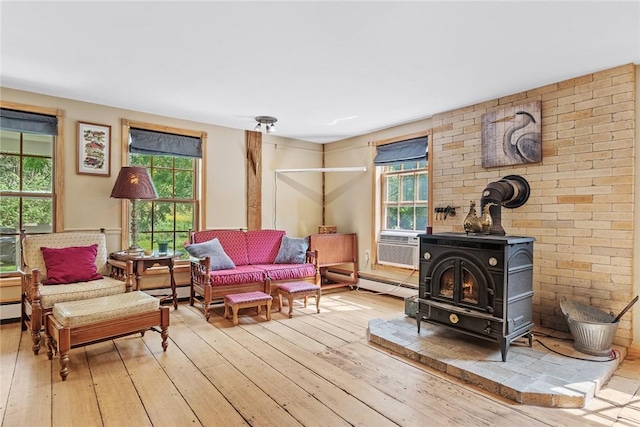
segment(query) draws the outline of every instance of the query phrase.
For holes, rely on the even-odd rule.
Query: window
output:
[[[18,238],[21,228],[28,233],[54,232],[55,228],[56,199],[55,192],[55,159],[58,117],[2,108],[0,127],[0,272],[16,272],[19,266],[19,247]]]
[[[138,245],[144,249],[158,249],[158,242],[169,242],[169,250],[177,250],[183,246],[183,242],[188,241],[188,233],[190,229],[195,229],[195,215],[197,204],[195,197],[195,190],[196,160],[174,156],[153,156],[130,153],[130,165],[147,167],[158,194],[158,199],[152,200],[138,200],[137,206]],[[183,258],[188,258],[185,251]]]
[[[169,250],[180,250],[188,239],[189,230],[198,230],[199,206],[200,206],[198,193],[199,171],[199,161],[202,157],[203,141],[207,134],[185,130],[175,129],[125,121],[129,136],[130,143],[127,150],[129,166],[143,166],[147,168],[156,188],[158,199],[137,201],[137,219],[138,245],[144,249],[158,249],[159,242],[167,242]],[[187,251],[183,251],[182,259],[188,259]]]
[[[412,138],[405,138],[387,143],[378,143],[374,163],[377,167],[377,171],[379,187],[376,193],[378,211],[376,215],[380,222],[377,230],[392,230],[425,231],[428,224],[429,196],[429,188],[427,150],[427,135],[422,135]]]
[[[428,219],[428,182],[427,161],[409,162],[382,167],[381,181],[382,185],[382,217],[383,229],[394,230],[417,230],[422,231],[426,230]]]

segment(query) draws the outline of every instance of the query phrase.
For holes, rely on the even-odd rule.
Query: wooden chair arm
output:
[[[39,269],[34,269],[30,272],[20,271],[21,275],[22,292],[25,298],[33,305],[40,305],[41,296],[40,291],[40,286],[42,286],[41,279],[41,273]]]
[[[133,260],[121,261],[113,259],[107,259],[107,263],[109,267],[110,273],[110,277],[114,278],[121,281],[125,282],[126,292],[130,292],[133,288]]]

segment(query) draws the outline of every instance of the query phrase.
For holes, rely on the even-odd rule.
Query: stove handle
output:
[[[426,299],[430,299],[431,297],[431,291],[430,293],[431,287],[431,277],[426,277],[424,281],[425,283],[425,293],[424,298]]]
[[[493,314],[494,310],[494,298],[495,292],[493,288],[488,288],[487,286],[488,304],[486,308],[486,309],[489,314]]]

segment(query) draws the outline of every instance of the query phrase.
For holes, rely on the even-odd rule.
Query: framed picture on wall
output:
[[[111,126],[77,121],[77,174],[83,174],[105,176],[110,176],[111,151]]]
[[[486,168],[502,166],[518,165],[528,163],[537,163],[542,161],[541,114],[541,101],[535,101],[521,105],[505,108],[488,113],[482,115],[482,167]]]

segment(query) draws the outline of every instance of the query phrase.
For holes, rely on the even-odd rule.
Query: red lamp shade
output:
[[[133,254],[142,252],[142,249],[138,246],[137,239],[138,235],[137,228],[137,216],[136,201],[142,199],[154,199],[158,198],[157,192],[146,167],[134,166],[126,166],[121,168],[111,193],[111,198],[127,199],[131,200],[131,244],[128,249],[128,252]]]

